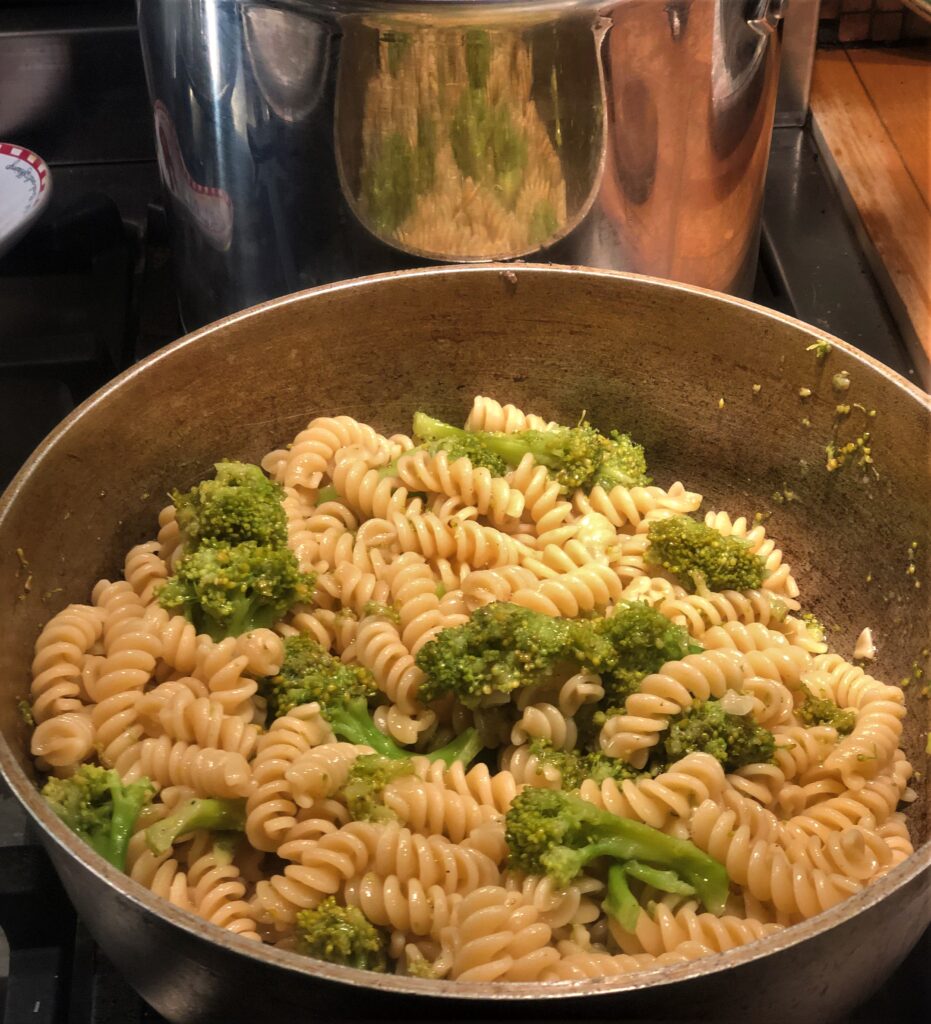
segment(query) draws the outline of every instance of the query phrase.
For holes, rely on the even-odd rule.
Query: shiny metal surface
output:
[[[776,97],[783,0],[597,0],[342,2],[313,0],[138,0],[138,15],[180,280],[182,315],[189,328],[271,296],[323,282],[428,263],[532,258],[634,271],[749,295],[756,263],[760,207]]]
[[[771,276],[785,293],[783,303],[799,319],[837,335],[931,391],[931,368],[920,344],[909,345],[910,336],[901,332],[874,278],[874,268],[850,218],[841,206],[823,155],[807,130],[778,127],[773,134],[763,212],[763,259],[772,263]]]
[[[802,126],[808,118],[811,80],[815,57],[821,0],[787,0],[784,31],[782,38],[782,56],[775,122],[777,126]]]
[[[435,269],[343,283],[275,301],[217,323],[161,351],[115,380],[72,415],[35,453],[0,501],[0,589],[5,641],[0,647],[0,770],[40,830],[72,900],[106,954],[159,1012],[179,1024],[215,1022],[387,1020],[722,1021],[823,1024],[853,1007],[878,986],[931,921],[931,784],[927,773],[913,783],[919,797],[907,811],[918,851],[886,876],[824,914],[746,947],[649,976],[548,986],[463,984],[360,973],[247,942],[164,903],[90,853],[51,813],[37,793],[26,728],[14,703],[26,690],[32,646],[40,625],[67,602],[86,600],[88,582],[120,571],[125,550],[151,533],[162,495],[180,480],[194,479],[221,455],[252,459],[289,437],[316,412],[347,413],[395,430],[417,406],[460,418],[473,391],[496,394],[566,421],[586,407],[595,423],[629,425],[648,450],[652,474],[664,485],[683,475],[707,496],[708,506],[745,511],[768,507],[774,488],[791,486],[800,499],[779,509],[787,557],[804,576],[807,605],[836,628],[831,641],[849,651],[863,622],[883,623],[882,674],[901,679],[929,635],[931,588],[915,589],[900,560],[876,557],[876,536],[889,551],[906,551],[912,539],[931,535],[931,402],[918,389],[837,339],[828,372],[820,374],[808,347],[822,332],[750,303],[656,280],[588,270],[510,265]],[[837,406],[830,375],[844,369],[851,375],[851,397],[878,411],[873,448],[880,481],[817,471]],[[923,756],[927,702],[913,685],[903,743],[916,764]],[[801,381],[812,387],[804,426],[797,408]],[[28,590],[17,547],[31,563]],[[871,571],[873,586],[855,585]]]

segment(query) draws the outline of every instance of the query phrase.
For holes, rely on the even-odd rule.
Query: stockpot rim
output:
[[[191,935],[219,946],[236,955],[250,957],[290,973],[314,976],[355,988],[454,1001],[485,1000],[501,1003],[618,995],[625,992],[663,988],[725,971],[789,949],[824,933],[872,907],[931,868],[931,837],[887,874],[831,908],[796,925],[735,948],[681,964],[663,966],[610,979],[549,982],[468,982],[424,979],[365,971],[320,961],[238,936],[158,897],[95,853],[57,818],[18,763],[4,734],[0,734],[0,774],[48,843],[53,843],[60,852],[90,868],[102,882],[123,898]],[[94,414],[95,408],[138,375],[151,373],[164,360],[240,322],[262,317],[267,310],[308,301],[315,296],[402,283],[408,278],[443,278],[465,274],[498,275],[511,287],[519,287],[520,275],[601,278],[647,285],[669,295],[688,293],[756,314],[759,318],[797,329],[816,341],[825,340],[870,370],[880,374],[931,413],[931,397],[902,376],[850,344],[800,320],[744,299],[695,286],[640,274],[575,266],[526,263],[456,265],[389,272],[327,284],[275,298],[232,314],[186,334],[120,373],[71,412],[35,449],[0,498],[0,529],[23,487],[50,451],[76,422]]]

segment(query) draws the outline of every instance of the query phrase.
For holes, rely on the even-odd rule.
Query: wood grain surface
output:
[[[876,258],[875,270],[893,312],[905,332],[931,356],[931,118],[931,52],[917,49],[820,51],[815,66],[811,103],[816,131],[827,150],[842,189],[849,195],[861,228]]]

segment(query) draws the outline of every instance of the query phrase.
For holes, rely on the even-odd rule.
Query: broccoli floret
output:
[[[699,649],[691,642],[685,629],[675,624],[644,602],[621,602],[609,617],[574,621],[572,627],[574,654],[580,665],[600,675],[605,689],[604,705],[622,707],[627,697],[635,691],[645,676],[656,671],[666,662],[680,659],[689,653]]]
[[[153,795],[154,788],[149,780],[144,778],[125,785],[115,771],[83,763],[69,779],[50,778],[41,793],[62,821],[98,853],[120,870],[124,870],[128,843],[140,812]]]
[[[287,541],[287,519],[282,505],[283,489],[279,484],[269,479],[258,466],[239,462],[220,462],[215,465],[216,473],[214,479],[204,480],[186,493],[175,491],[171,496],[177,510],[177,521],[185,541],[185,550],[191,550],[206,541],[219,541],[235,544],[251,541],[264,546],[284,546]]]
[[[284,658],[278,675],[262,680],[259,693],[266,699],[270,718],[277,718],[299,705],[317,702],[323,707],[357,698],[370,698],[376,694],[377,688],[371,674],[361,666],[346,664],[326,651],[311,636],[300,634],[285,638],[284,644]]]
[[[689,842],[671,837],[642,823],[620,817],[589,804],[576,795],[559,790],[525,787],[514,799],[506,815],[506,838],[511,866],[536,875],[549,875],[558,886],[569,885],[590,862],[602,858],[628,866],[633,862],[673,873],[679,881],[691,887],[707,909],[721,915],[728,893],[728,877],[724,867]]]
[[[193,798],[184,802],[165,818],[146,829],[146,842],[150,850],[157,855],[165,854],[180,837],[198,829],[208,829],[212,831],[243,831],[245,824],[245,799]]]
[[[841,735],[847,735],[852,732],[856,724],[857,714],[855,709],[851,708],[843,709],[829,699],[815,696],[808,688],[803,686],[805,697],[803,703],[798,707],[796,712],[800,720],[809,726],[825,725],[833,727]]]
[[[184,614],[198,629],[217,641],[261,627],[271,627],[293,604],[310,601],[316,577],[301,572],[295,555],[286,547],[272,547],[249,541],[234,545],[211,540],[203,543],[181,559],[176,573],[158,592],[159,603],[166,609]]]
[[[379,754],[358,756],[353,763],[342,791],[348,809],[354,820],[388,821],[395,817],[382,803],[382,795],[385,787],[395,779],[413,774],[413,764],[409,759],[399,760],[385,757]]]
[[[601,462],[591,481],[591,486],[600,486],[608,491],[619,485],[628,488],[650,484],[643,447],[632,440],[629,435],[612,430],[607,437],[601,436],[602,452]]]
[[[551,617],[505,602],[496,602],[477,609],[464,624],[443,630],[417,651],[416,664],[427,676],[420,689],[420,698],[426,702],[452,692],[467,707],[474,708],[486,703],[489,697],[510,692],[538,681],[550,672],[556,662],[570,653],[571,626],[569,620]]]
[[[416,436],[429,443],[454,442],[479,446],[492,453],[509,466],[516,467],[526,454],[531,454],[537,463],[544,466],[566,492],[581,486],[587,490],[598,484],[609,488],[621,483],[630,486],[649,482],[642,450],[625,435],[613,432],[608,438],[584,421],[575,427],[556,426],[547,430],[527,430],[511,433],[480,431],[465,431],[418,412],[414,418],[413,430]]]
[[[764,559],[752,552],[747,541],[738,537],[725,537],[717,530],[684,515],[676,515],[651,523],[648,532],[649,544],[645,556],[647,563],[660,565],[678,578],[685,587],[694,590],[699,577],[711,591],[756,589],[761,586],[766,576]]]
[[[313,909],[300,911],[297,915],[297,950],[303,954],[345,966],[384,973],[387,969],[387,933],[370,923],[359,908],[339,905],[334,897],[329,896]]]
[[[670,762],[674,762],[693,752],[708,753],[720,761],[726,771],[731,772],[747,764],[772,762],[775,751],[775,738],[770,731],[756,724],[750,716],[730,714],[723,709],[718,700],[697,701],[671,721],[664,743],[665,752]]]
[[[552,766],[559,769],[562,789],[573,790],[578,789],[587,778],[599,783],[610,777],[618,781],[642,777],[644,773],[638,771],[625,762],[607,756],[599,751],[586,752],[578,749],[567,751],[558,750],[546,739],[534,739],[530,744],[530,753],[536,757],[541,766]]]
[[[415,756],[413,752],[397,744],[377,728],[364,698],[357,698],[341,703],[332,703],[322,710],[334,733],[343,740],[359,745],[367,745],[384,758],[399,759]],[[422,755],[432,761],[442,761],[448,765],[461,760],[465,766],[476,758],[483,748],[481,741],[475,729],[469,728],[443,747]]]

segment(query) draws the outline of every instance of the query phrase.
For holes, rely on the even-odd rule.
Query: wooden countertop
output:
[[[931,46],[905,48],[820,50],[815,63],[811,102],[814,128],[842,194],[847,201],[893,315],[912,344],[921,346],[931,359]]]

